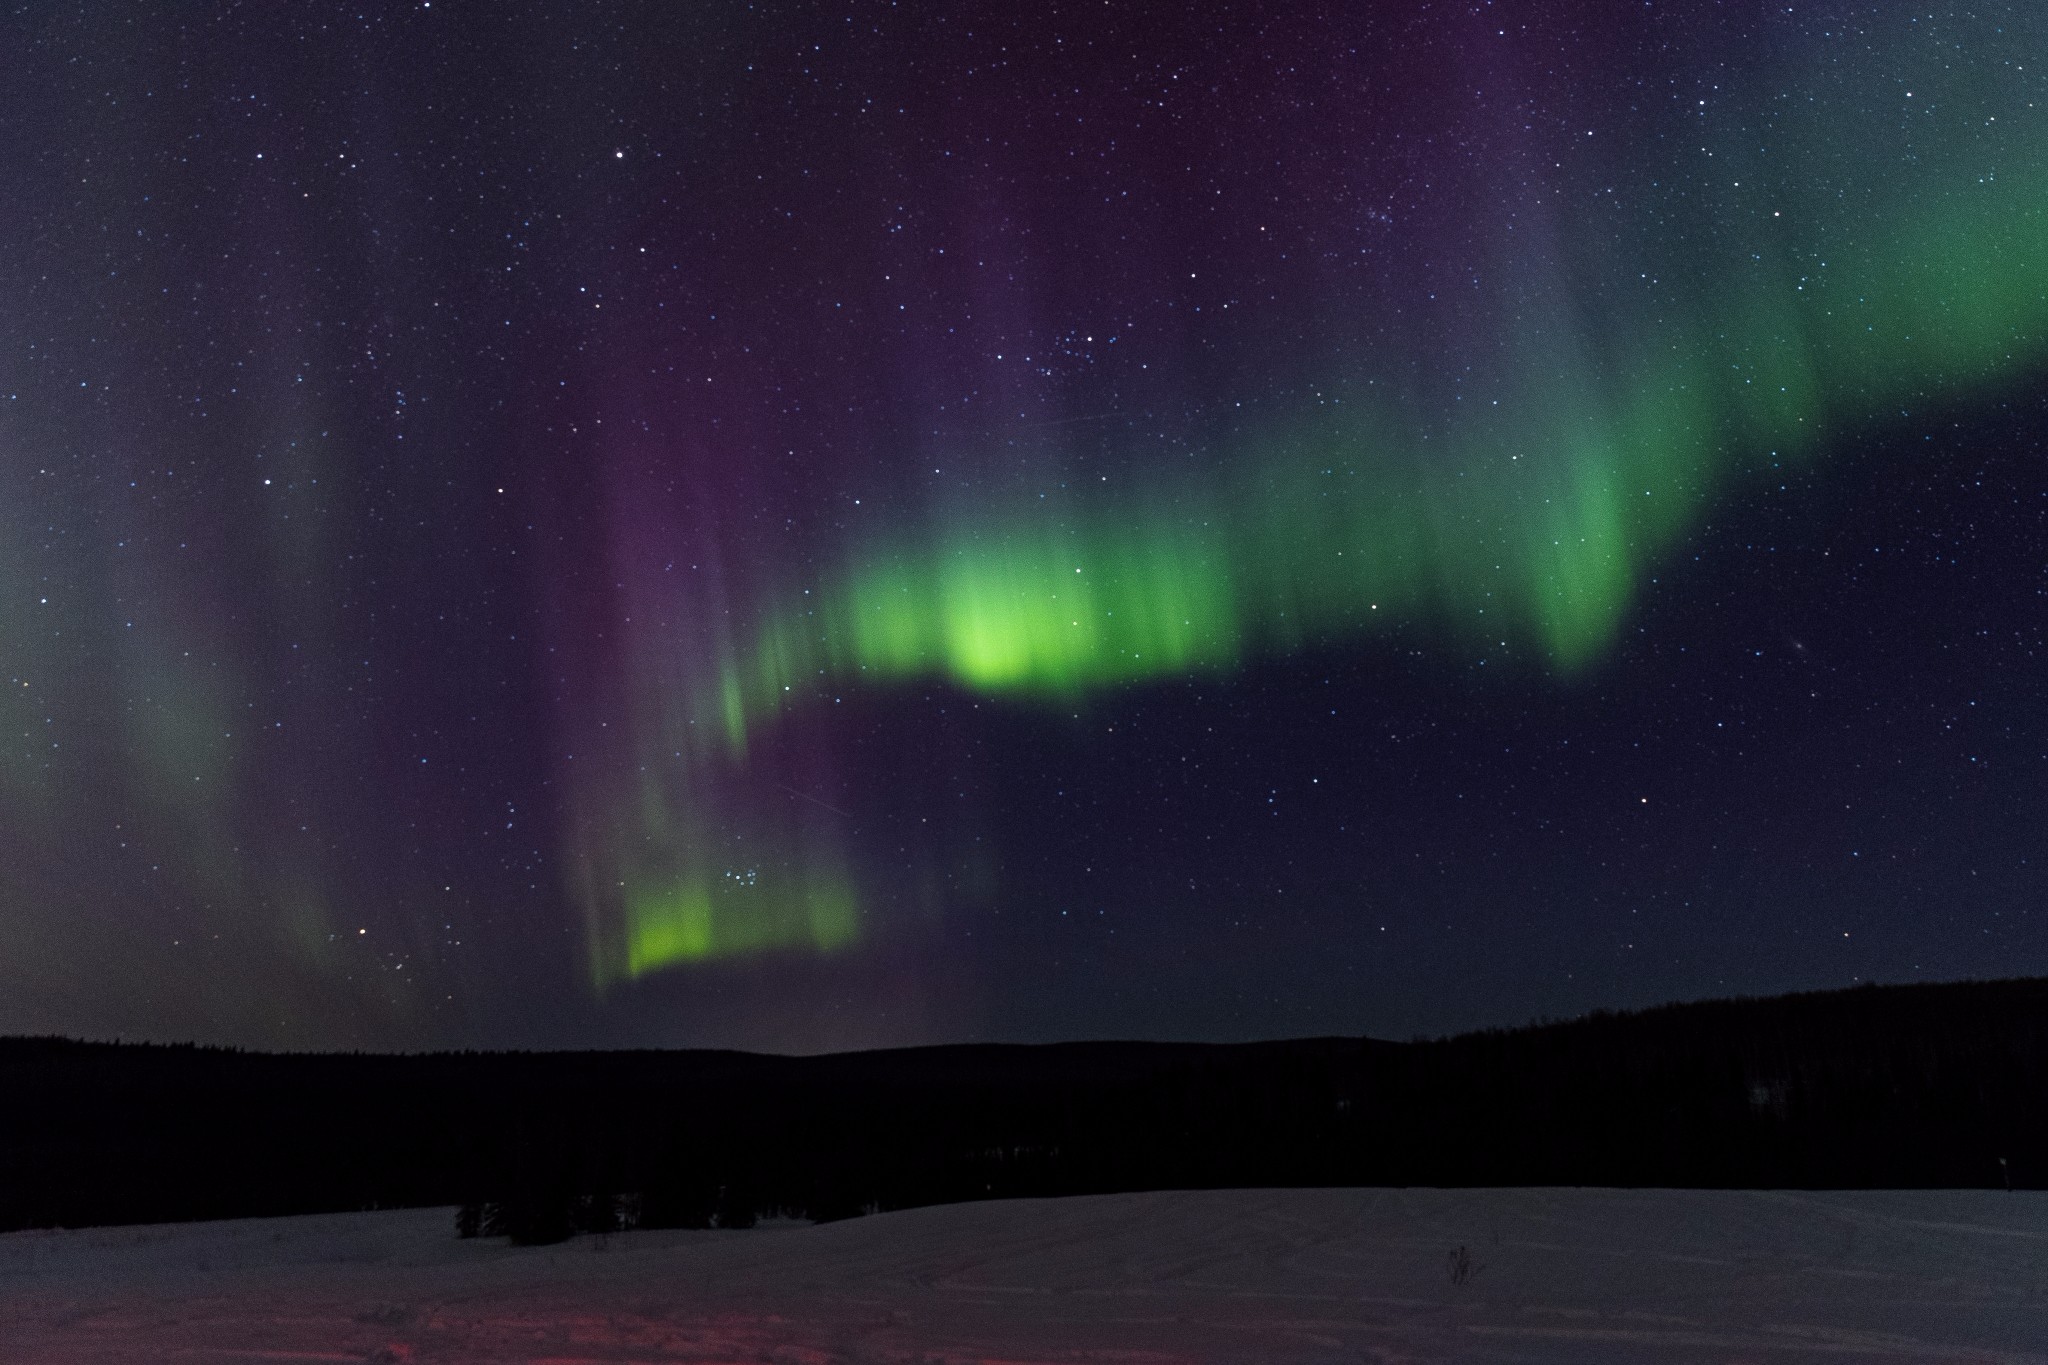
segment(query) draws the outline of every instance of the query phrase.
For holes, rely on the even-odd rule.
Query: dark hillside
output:
[[[192,1219],[452,1203],[575,1208],[583,1222],[728,1223],[771,1210],[821,1217],[960,1199],[1175,1187],[1356,1184],[1940,1187],[2048,1184],[2048,979],[1899,987],[1693,1004],[1416,1043],[1326,1038],[1240,1045],[1121,1043],[942,1047],[798,1058],[719,1052],[275,1056],[195,1047],[0,1038],[0,1228]]]

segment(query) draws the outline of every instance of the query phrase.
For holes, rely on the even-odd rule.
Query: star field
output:
[[[1,22],[0,379],[0,1030],[300,1046],[718,1045],[804,1051],[959,1040],[1425,1033],[1701,996],[2048,971],[2042,907],[2048,597],[2048,18],[2026,5],[1439,4],[1179,6],[452,6],[16,13]]]

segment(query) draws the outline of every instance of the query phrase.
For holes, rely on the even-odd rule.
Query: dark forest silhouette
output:
[[[0,1038],[0,1230],[459,1204],[461,1232],[535,1242],[625,1227],[737,1227],[774,1214],[823,1220],[948,1201],[1174,1188],[1372,1185],[1510,1186],[1567,1185],[1755,1188],[2038,1187],[2048,1183],[2048,978],[1857,990],[1682,1005],[1420,1042],[1318,1039],[1236,1045],[1099,1042],[1031,1046],[963,1045],[798,1058],[716,1051],[286,1056],[197,1047]]]

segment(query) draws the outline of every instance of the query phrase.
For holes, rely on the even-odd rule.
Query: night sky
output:
[[[1414,1035],[1706,996],[2048,972],[2048,10],[2034,0],[1287,4],[326,4],[14,5],[0,38],[0,1031],[298,1047],[729,1046],[797,1052],[970,1040]]]

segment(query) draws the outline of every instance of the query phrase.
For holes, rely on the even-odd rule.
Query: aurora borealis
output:
[[[2048,17],[2027,6],[1565,4],[1529,13],[1415,2],[1346,7],[492,7],[17,13],[7,20],[4,167],[17,206],[0,229],[0,644],[0,1029],[307,1046],[706,1044],[804,1050],[973,1039],[1409,1034],[1704,995],[2048,970],[2040,927],[2048,562]]]

